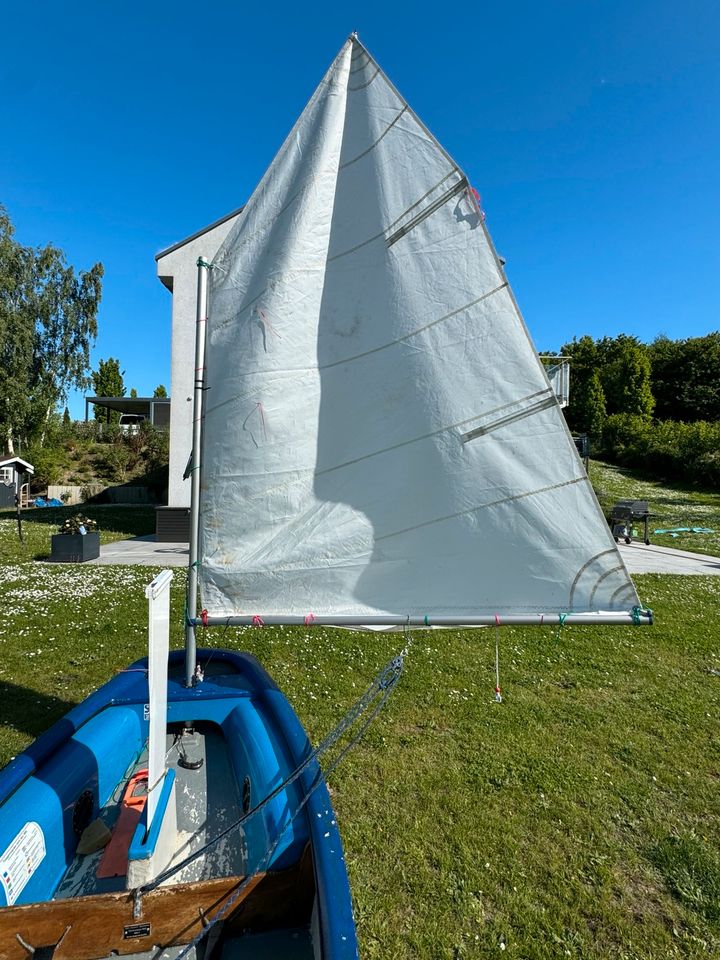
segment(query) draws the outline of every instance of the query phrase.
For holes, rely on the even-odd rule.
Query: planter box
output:
[[[52,536],[51,561],[58,562],[81,562],[98,558],[100,553],[100,547],[99,532],[90,532],[84,535],[78,534],[57,534]]]

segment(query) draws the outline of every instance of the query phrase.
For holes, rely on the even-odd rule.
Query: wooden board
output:
[[[229,877],[163,887],[143,896],[141,918],[133,918],[133,893],[125,892],[56,900],[0,909],[0,960],[29,960],[30,954],[17,937],[33,948],[57,946],[52,960],[95,960],[109,956],[113,950],[120,955],[135,953],[152,948],[187,943],[200,931],[204,919],[210,919],[242,883],[243,877]],[[306,890],[307,874],[300,864],[290,870],[255,875],[232,908],[233,917],[239,910],[242,928],[257,921],[264,927],[265,907],[272,914],[274,925],[282,926],[297,922],[301,900],[303,912],[308,902],[312,903],[312,885]],[[279,908],[282,904],[288,916],[284,924]]]

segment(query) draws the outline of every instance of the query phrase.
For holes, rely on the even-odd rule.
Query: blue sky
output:
[[[392,3],[240,4],[81,2],[41,3],[6,6],[0,78],[0,195],[24,244],[56,243],[80,269],[102,260],[106,271],[95,358],[120,357],[127,385],[144,395],[161,382],[170,388],[170,296],[155,277],[154,253],[243,204],[348,33],[353,29],[481,193],[489,226],[539,350],[553,350],[574,335],[631,333],[649,341],[662,331],[673,338],[701,335],[720,327],[720,32],[716,5],[710,2],[660,0],[556,2],[442,6]],[[74,417],[85,414],[81,396],[70,402]]]

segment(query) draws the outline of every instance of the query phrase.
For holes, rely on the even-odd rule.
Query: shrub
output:
[[[146,422],[142,424],[140,432],[143,439],[145,458],[148,472],[167,466],[169,461],[169,430],[165,428],[156,428]]]
[[[603,435],[603,454],[610,460],[620,464],[643,468],[659,476],[681,478],[689,481],[716,484],[720,481],[720,424],[701,421],[689,423],[666,420],[651,424],[641,417],[627,414],[618,414],[608,417]]]
[[[67,458],[65,452],[62,448],[42,447],[37,446],[31,449],[23,456],[33,464],[35,471],[33,479],[33,489],[40,489],[49,485],[60,483],[67,468]]]

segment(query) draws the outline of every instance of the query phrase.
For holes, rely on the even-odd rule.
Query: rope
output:
[[[499,615],[495,613],[495,623],[496,627],[495,636],[495,665],[496,675],[495,698],[495,702],[502,703],[502,697],[500,685],[500,671],[499,648],[500,620]]]
[[[285,833],[306,805],[315,790],[323,781],[323,772],[319,769],[313,782],[293,812],[279,830],[277,837],[251,874],[245,877],[234,893],[207,924],[185,948],[175,960],[183,960],[209,932],[230,910],[256,875],[268,867]],[[357,744],[382,708],[398,680],[403,667],[401,653],[383,673],[393,669],[393,664],[398,664],[398,671],[392,678],[388,686],[382,688],[383,692],[381,697],[356,733],[328,766],[324,777],[331,775],[350,750]]]
[[[363,722],[357,732],[328,766],[327,774],[332,772],[350,749],[357,743],[384,704],[397,683],[402,672],[405,658],[411,644],[411,639],[401,653],[386,665],[378,674],[365,692],[347,712],[337,725],[321,742],[292,772],[289,776],[254,807],[230,824],[200,848],[175,865],[168,868],[151,881],[135,890],[135,914],[139,915],[142,895],[151,891],[194,861],[231,832],[244,824],[300,778],[305,771],[338,742],[347,731],[351,729],[365,712],[372,708],[369,716]],[[302,803],[296,810],[284,830],[298,813],[311,793],[322,779],[322,770],[318,770],[316,782],[312,785]],[[260,864],[245,880],[247,881],[261,870]],[[241,885],[235,896],[244,889]],[[270,855],[277,848],[278,839]],[[265,862],[267,855],[260,862]]]

